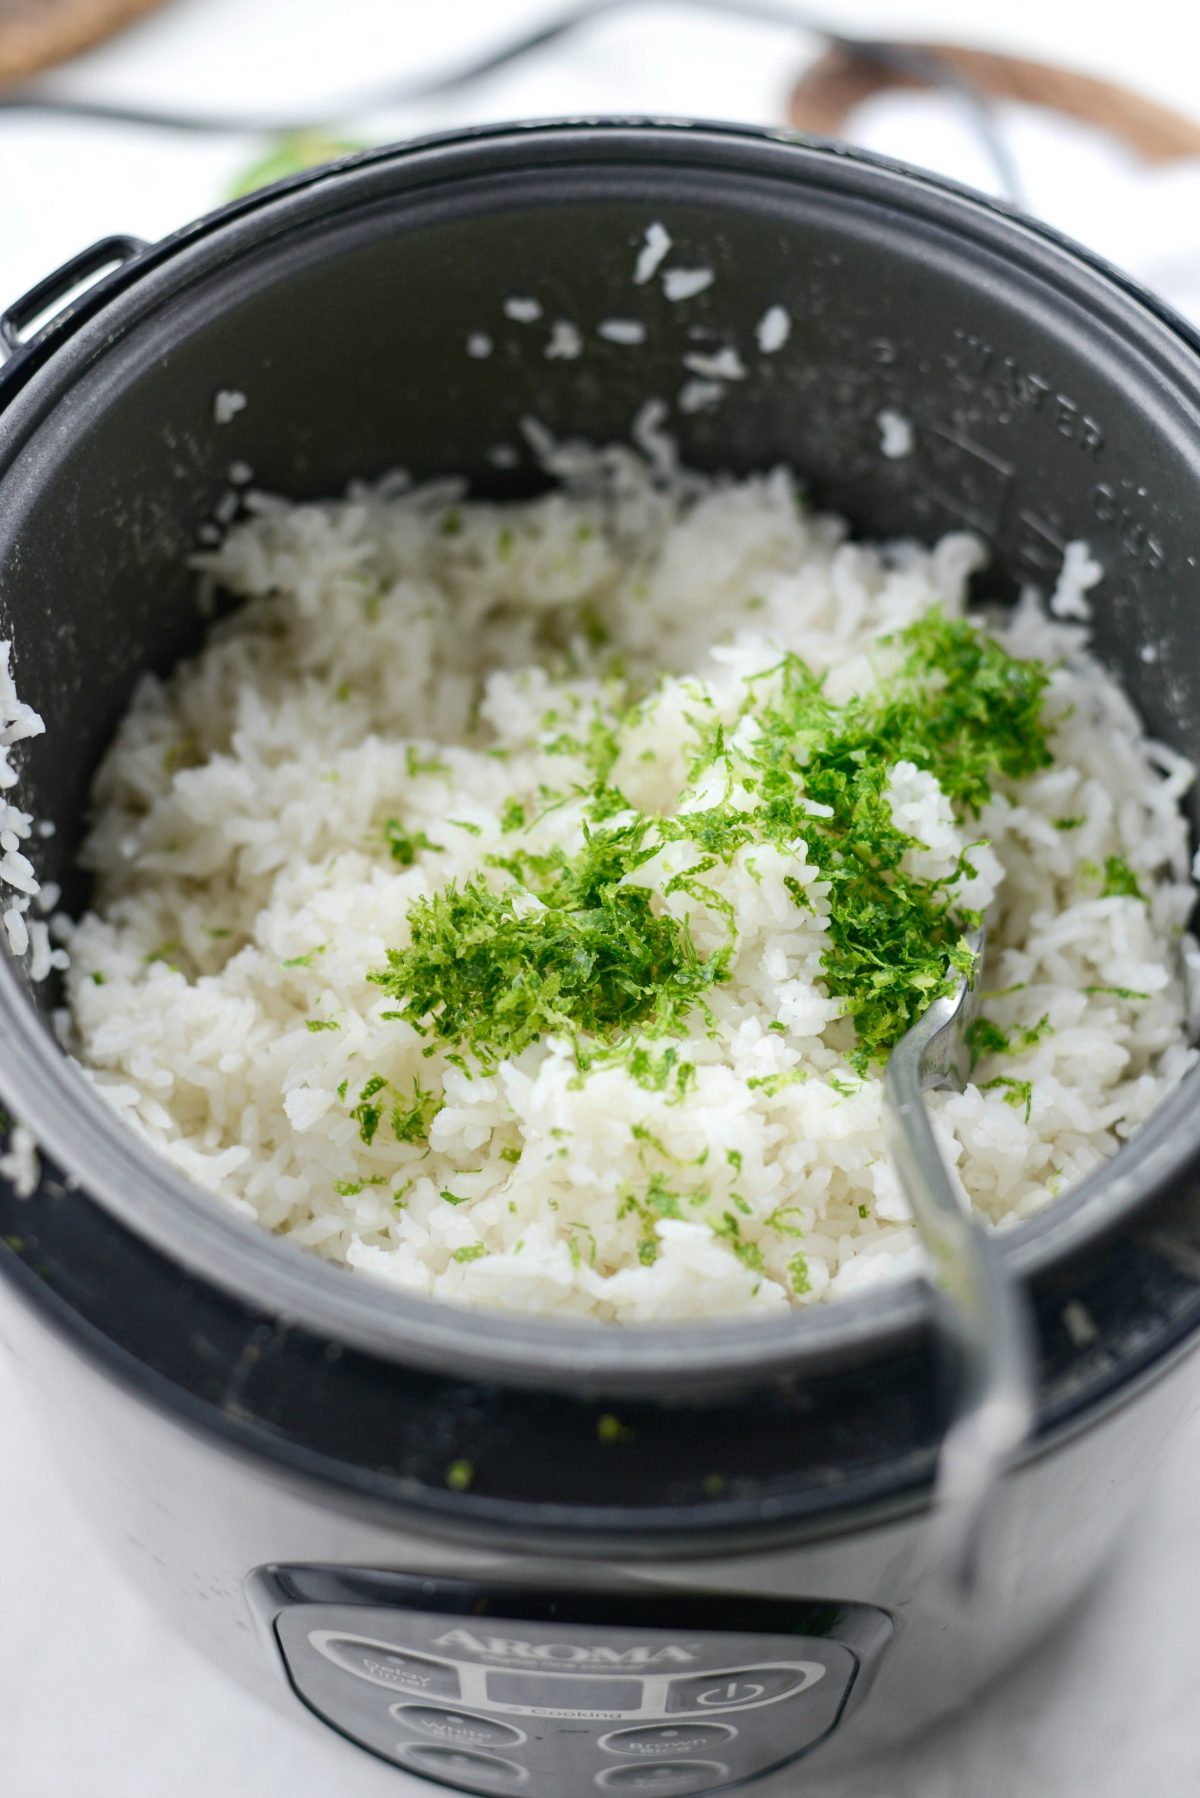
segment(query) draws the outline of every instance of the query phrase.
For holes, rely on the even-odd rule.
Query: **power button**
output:
[[[816,1683],[824,1674],[825,1668],[815,1662],[800,1665],[737,1669],[717,1674],[701,1675],[672,1680],[668,1692],[667,1711],[692,1713],[742,1708],[764,1704],[802,1690]]]

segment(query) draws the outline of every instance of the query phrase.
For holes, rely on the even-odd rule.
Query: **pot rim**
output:
[[[182,1265],[253,1308],[382,1358],[488,1381],[572,1391],[638,1392],[654,1379],[676,1390],[755,1382],[851,1365],[929,1327],[932,1291],[920,1275],[779,1318],[629,1326],[494,1313],[400,1292],[323,1260],[237,1216],[177,1172],[124,1126],[55,1043],[18,983],[12,958],[0,955],[0,1064],[5,1098],[57,1167],[112,1216]],[[361,205],[397,169],[412,176],[410,189],[556,161],[709,166],[824,186],[883,194],[888,205],[1020,253],[1048,281],[1139,322],[1167,362],[1185,355],[1200,389],[1200,337],[1166,306],[1088,250],[1002,203],[917,168],[802,133],[719,123],[607,117],[492,125],[427,137],[342,159],[220,208],[143,252],[47,325],[0,372],[0,458],[7,464],[15,416],[78,358],[101,354],[165,299],[235,254],[322,216],[336,216],[342,192]],[[1006,1261],[1022,1281],[1044,1274],[1123,1226],[1200,1155],[1200,1068],[1195,1068],[1114,1159],[1001,1239]]]

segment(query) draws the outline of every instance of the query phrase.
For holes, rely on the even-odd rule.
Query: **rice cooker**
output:
[[[931,1477],[948,1406],[926,1284],[912,1279],[780,1318],[627,1329],[469,1311],[396,1292],[274,1239],[191,1186],[124,1129],[58,1045],[54,989],[0,956],[0,1097],[41,1146],[35,1193],[0,1182],[0,1326],[67,1477],[131,1580],[247,1689],[345,1740],[397,1769],[397,1789],[580,1798],[587,1794],[800,1793],[826,1769],[874,1752],[961,1702],[1065,1612],[1108,1555],[1172,1431],[1196,1400],[1200,1322],[1200,1074],[1193,1075],[1111,1162],[1002,1241],[1036,1321],[1037,1433],[1004,1484],[989,1527],[990,1579],[970,1603],[948,1590],[931,1521]],[[48,726],[24,751],[21,802],[56,828],[36,845],[40,871],[75,909],[88,899],[75,862],[92,772],[143,670],[166,671],[203,638],[188,556],[233,509],[230,465],[248,463],[259,486],[303,499],[402,464],[420,478],[455,471],[495,498],[528,494],[545,481],[522,421],[598,443],[625,438],[650,399],[687,465],[742,473],[787,462],[815,497],[873,538],[970,527],[993,544],[992,593],[1052,579],[1068,541],[1085,538],[1106,573],[1093,595],[1096,643],[1158,738],[1200,758],[1200,344],[1188,327],[1114,270],[1013,211],[911,169],[793,134],[689,123],[580,120],[484,130],[363,154],[240,201],[154,246],[110,238],[52,277],[0,320],[0,636],[13,638],[18,688]],[[738,344],[746,373],[713,407],[681,407],[685,354]],[[684,305],[633,277],[648,226],[658,222],[682,265],[712,276]],[[886,406],[912,424],[911,454],[881,457],[878,415]],[[779,305],[792,325],[786,345],[756,354],[756,328]],[[575,324],[584,353],[547,359],[552,321]],[[644,320],[643,343],[612,342],[597,327],[611,317]],[[543,319],[502,329],[510,296],[536,297]]]

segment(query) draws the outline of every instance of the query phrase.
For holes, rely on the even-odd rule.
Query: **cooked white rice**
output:
[[[49,835],[50,825],[35,826],[34,816],[15,803],[20,775],[10,753],[17,745],[44,733],[45,725],[39,713],[19,699],[11,671],[11,643],[0,640],[0,923],[7,948],[15,958],[25,958],[29,979],[40,983],[55,969],[66,969],[66,951],[52,947],[48,923],[30,914],[33,906],[43,913],[51,911],[59,898],[56,884],[40,885],[32,855],[32,841],[36,830]]]
[[[12,938],[15,920],[22,919],[31,899],[39,892],[34,865],[25,851],[33,834],[34,819],[14,802],[19,776],[11,754],[16,745],[43,733],[45,724],[39,714],[19,699],[11,671],[11,643],[0,640],[0,903],[8,907],[3,917]],[[22,954],[27,943],[21,924],[20,947],[13,941],[13,954]]]
[[[112,1106],[182,1172],[267,1229],[407,1290],[515,1310],[634,1322],[778,1309],[852,1292],[920,1265],[915,1233],[884,1146],[878,1064],[860,1079],[849,1064],[854,1032],[822,980],[829,898],[803,843],[739,853],[703,876],[737,921],[732,966],[674,1048],[695,1074],[657,1088],[619,1060],[580,1071],[571,1041],[546,1037],[489,1071],[394,1016],[396,1001],[367,977],[406,943],[413,901],[482,870],[513,847],[512,809],[594,777],[560,739],[651,686],[610,777],[634,806],[671,815],[711,799],[713,766],[687,790],[696,715],[735,721],[748,690],[789,649],[823,672],[834,699],[871,686],[888,654],[878,642],[938,605],[957,615],[982,547],[958,533],[927,549],[848,543],[842,522],[807,510],[783,471],[741,483],[657,478],[631,453],[566,457],[567,487],[519,506],[464,502],[453,483],[406,492],[398,480],[322,505],[262,499],[205,564],[209,576],[248,601],[167,684],[146,676],[98,777],[86,861],[98,876],[96,907],[73,934],[69,986],[81,1061]],[[1056,762],[1019,783],[1001,781],[981,820],[960,827],[932,776],[900,763],[888,788],[894,818],[918,840],[908,865],[929,875],[952,870],[962,845],[987,837],[960,901],[990,909],[985,1011],[1015,1047],[983,1058],[967,1091],[933,1098],[939,1141],[976,1208],[997,1225],[1027,1216],[1113,1153],[1196,1059],[1186,1041],[1179,940],[1193,899],[1180,801],[1192,770],[1144,735],[1128,701],[1085,654],[1085,629],[1049,619],[1031,595],[995,629],[1011,652],[1057,662],[1046,699]],[[427,1141],[399,1142],[385,1122],[364,1142],[361,1094],[378,1079],[387,1105],[423,1089],[436,1095]],[[553,806],[520,835],[525,850],[579,849],[583,801]],[[721,910],[680,890],[662,901],[705,951],[726,931]],[[1115,856],[1147,896],[1104,895],[1096,872]],[[636,877],[662,886],[689,852],[677,843]],[[386,840],[389,820],[402,820],[414,858],[403,866]],[[652,1182],[675,1198],[648,1222],[643,1198]]]

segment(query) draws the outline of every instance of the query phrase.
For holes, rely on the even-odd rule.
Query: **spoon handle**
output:
[[[977,989],[964,977],[954,992],[935,1002],[893,1049],[885,1073],[886,1129],[894,1163],[927,1255],[936,1299],[936,1329],[950,1355],[955,1377],[951,1416],[940,1446],[934,1496],[939,1558],[958,1597],[976,1596],[987,1579],[987,1522],[1003,1475],[1031,1433],[1035,1418],[1033,1326],[1023,1291],[1009,1271],[997,1241],[975,1217],[950,1174],[936,1141],[924,1094],[940,1086],[962,1089],[969,1071],[968,1029],[978,1005]],[[970,940],[981,965],[983,930]]]

